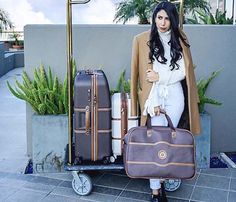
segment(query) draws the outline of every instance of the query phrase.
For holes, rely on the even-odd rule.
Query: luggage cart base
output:
[[[118,161],[113,163],[107,164],[102,164],[102,162],[95,163],[93,162],[86,162],[86,164],[76,165],[69,165],[68,158],[68,151],[69,153],[68,144],[66,148],[64,168],[67,171],[71,171],[72,173],[73,178],[72,181],[72,187],[75,192],[79,195],[83,196],[88,195],[91,193],[93,185],[92,181],[90,176],[83,171],[90,171],[95,170],[93,171],[104,170],[123,170],[124,168],[123,162],[122,161]]]

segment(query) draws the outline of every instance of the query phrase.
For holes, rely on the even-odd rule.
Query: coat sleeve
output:
[[[135,37],[133,40],[132,52],[131,63],[131,90],[130,94],[131,98],[131,116],[137,116],[137,107],[138,93],[137,95],[138,87],[138,80],[139,62],[139,51],[137,38]]]

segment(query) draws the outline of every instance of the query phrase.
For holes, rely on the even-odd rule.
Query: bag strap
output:
[[[150,136],[151,136],[152,132],[152,130],[151,117],[149,113],[147,116],[147,120],[146,124],[147,128],[147,135]],[[162,110],[161,108],[160,113],[164,114],[167,120],[168,124],[172,131],[173,132],[175,132],[175,127],[174,127],[172,122],[171,119],[163,109]]]

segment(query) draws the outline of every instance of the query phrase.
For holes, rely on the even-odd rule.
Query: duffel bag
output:
[[[194,138],[191,132],[187,130],[183,129],[175,128],[174,127],[170,118],[165,112],[163,112],[168,122],[168,126],[151,126],[151,117],[149,117],[147,122],[147,126],[132,127],[124,137],[124,163],[126,172],[129,177],[134,178],[144,178],[148,179],[152,178],[163,179],[189,179],[194,177],[195,173],[195,149]]]

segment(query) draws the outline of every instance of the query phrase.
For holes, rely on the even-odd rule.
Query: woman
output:
[[[134,37],[133,46],[131,68],[131,103],[132,107],[131,112],[133,116],[137,115],[136,105],[138,99],[141,112],[141,126],[146,124],[147,115],[150,113],[152,125],[165,126],[167,125],[164,115],[159,113],[161,109],[165,110],[172,120],[175,127],[180,127],[189,129],[192,133],[197,134],[200,132],[200,128],[198,106],[198,100],[199,102],[191,55],[189,48],[190,46],[185,35],[182,30],[179,29],[179,22],[177,10],[174,4],[165,1],[157,5],[153,13],[151,30],[140,34]],[[150,187],[152,190],[152,201],[167,201],[162,188],[162,195],[161,192],[161,184],[159,179],[150,179]]]

